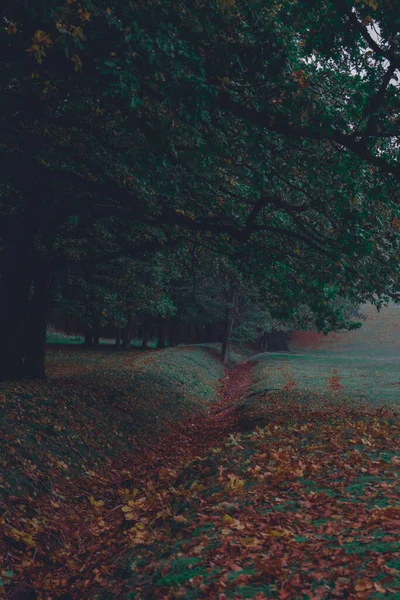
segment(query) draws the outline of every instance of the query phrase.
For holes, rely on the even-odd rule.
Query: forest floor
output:
[[[187,347],[143,354],[136,352],[113,354],[52,349],[48,362],[48,381],[4,386],[0,393],[0,524],[3,534],[0,540],[0,576],[4,595],[11,600],[150,599],[220,599],[234,598],[323,600],[333,598],[400,598],[400,416],[391,398],[378,400],[382,378],[371,379],[357,395],[344,385],[343,371],[334,374],[338,350],[332,350],[332,337],[323,343],[314,336],[311,349],[304,340],[291,355],[261,355],[225,371],[212,348]],[[320,369],[315,379],[305,377],[311,368]],[[324,372],[317,356],[327,362]],[[304,355],[312,354],[316,359],[304,361]]]

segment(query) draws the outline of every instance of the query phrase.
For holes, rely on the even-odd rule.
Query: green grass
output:
[[[76,334],[67,334],[61,331],[50,329],[46,335],[46,344],[69,345],[83,344],[85,340],[84,336]],[[111,338],[100,338],[99,341],[100,346],[115,346],[115,339]],[[138,338],[132,338],[130,345],[133,348],[141,348],[142,343],[142,339]],[[148,341],[148,349],[156,349],[158,344],[157,338],[153,338]]]
[[[324,339],[319,347],[301,347],[294,345],[291,354],[267,353],[256,355],[252,360],[256,361],[254,391],[259,391],[269,387],[281,389],[291,381],[299,392],[309,392],[339,396],[345,396],[370,402],[375,405],[385,405],[398,406],[400,402],[400,306],[392,305],[378,313],[373,307],[368,306],[364,308],[367,319],[359,330],[337,334],[331,334]],[[335,380],[342,389],[335,388]]]
[[[78,334],[67,334],[62,331],[53,328],[55,327],[49,326],[46,333],[46,342],[50,344],[80,344],[84,342],[84,337]]]

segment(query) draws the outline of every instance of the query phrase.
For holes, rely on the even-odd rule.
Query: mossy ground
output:
[[[144,442],[153,437],[169,423],[182,420],[196,410],[205,410],[216,396],[224,368],[204,349],[183,347],[152,353],[129,352],[125,353],[64,349],[48,351],[47,366],[48,379],[44,381],[2,384],[0,390],[0,500],[29,493],[39,493],[60,479],[86,475],[91,471],[106,471],[110,460],[121,460],[136,449],[140,450]]]

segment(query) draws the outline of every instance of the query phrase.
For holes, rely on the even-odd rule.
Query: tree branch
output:
[[[218,94],[219,105],[222,109],[263,128],[281,134],[285,136],[299,139],[306,138],[321,141],[325,140],[342,146],[388,174],[394,175],[397,180],[400,180],[400,164],[392,164],[382,158],[371,153],[371,151],[358,141],[354,139],[353,135],[348,135],[333,129],[329,131],[323,130],[322,128],[314,129],[310,127],[295,125],[285,115],[276,115],[266,110],[258,110],[254,107],[245,106],[232,99],[230,95],[224,90]]]
[[[152,240],[150,241],[142,242],[129,248],[122,248],[115,251],[97,255],[90,258],[81,260],[78,262],[71,260],[64,256],[53,260],[51,264],[53,268],[67,268],[74,265],[76,266],[83,267],[92,266],[125,257],[136,258],[136,257],[149,252],[154,252],[164,247],[164,245],[158,240]],[[175,242],[178,243],[177,239]]]
[[[359,141],[360,144],[364,143],[365,144],[370,136],[374,135],[377,129],[377,115],[385,99],[387,89],[394,73],[396,71],[396,67],[391,64],[388,69],[383,79],[380,87],[377,93],[371,97],[368,106],[366,113],[370,115],[368,121]]]
[[[355,12],[349,11],[344,0],[334,0],[336,7],[346,16],[351,27],[355,29],[363,38],[371,49],[379,56],[389,61],[392,66],[396,69],[400,69],[400,56],[391,50],[387,50],[381,46],[379,44],[369,33],[367,27],[359,21]]]

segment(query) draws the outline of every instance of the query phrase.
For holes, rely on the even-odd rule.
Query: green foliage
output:
[[[141,253],[194,240],[215,250],[244,255],[242,269],[251,268],[289,290],[284,293],[296,302],[297,291],[312,270],[319,291],[334,280],[342,294],[355,287],[362,296],[388,291],[398,263],[397,230],[391,226],[397,214],[393,184],[396,168],[396,145],[389,134],[398,124],[399,101],[392,80],[382,90],[387,52],[397,62],[396,47],[380,52],[372,45],[373,60],[368,60],[362,19],[368,17],[381,29],[382,43],[390,40],[398,9],[393,6],[367,8],[362,3],[353,14],[347,1],[338,0],[331,5],[288,2],[193,3],[182,0],[172,5],[155,0],[131,4],[51,1],[46,7],[26,10],[22,2],[7,3],[4,13],[7,27],[2,30],[6,51],[3,86],[5,190],[3,214],[36,215],[33,250],[38,257],[51,261],[56,271],[77,263],[89,266],[115,256]],[[174,309],[166,303],[164,314]]]
[[[317,4],[306,2],[166,2],[157,1],[130,3],[55,0],[27,9],[24,2],[12,0],[4,7],[1,35],[5,50],[2,81],[2,215],[28,243],[20,253],[27,284],[4,280],[4,298],[16,287],[15,313],[10,321],[6,344],[12,345],[12,331],[19,330],[28,306],[28,322],[37,320],[34,300],[24,297],[45,271],[56,286],[57,302],[78,315],[93,329],[110,322],[124,328],[133,310],[140,319],[175,317],[179,311],[176,291],[169,284],[175,276],[187,290],[188,278],[173,261],[200,251],[203,274],[213,255],[219,257],[215,272],[246,287],[246,298],[263,295],[272,318],[276,309],[290,318],[299,306],[306,304],[317,317],[317,326],[324,331],[342,326],[342,315],[329,307],[336,294],[358,303],[368,300],[378,303],[396,292],[399,257],[396,181],[400,176],[394,132],[398,130],[400,106],[394,77],[399,61],[393,27],[399,16],[397,6],[358,3],[354,13],[348,0]],[[243,318],[235,337],[244,339],[266,326],[265,309],[256,301],[251,317]],[[381,32],[378,42],[370,38],[366,23],[374,24]],[[3,259],[6,272],[13,256],[10,241]],[[212,296],[197,304],[206,312]],[[199,308],[193,305],[181,309],[199,315]],[[158,255],[149,268],[149,255]]]

